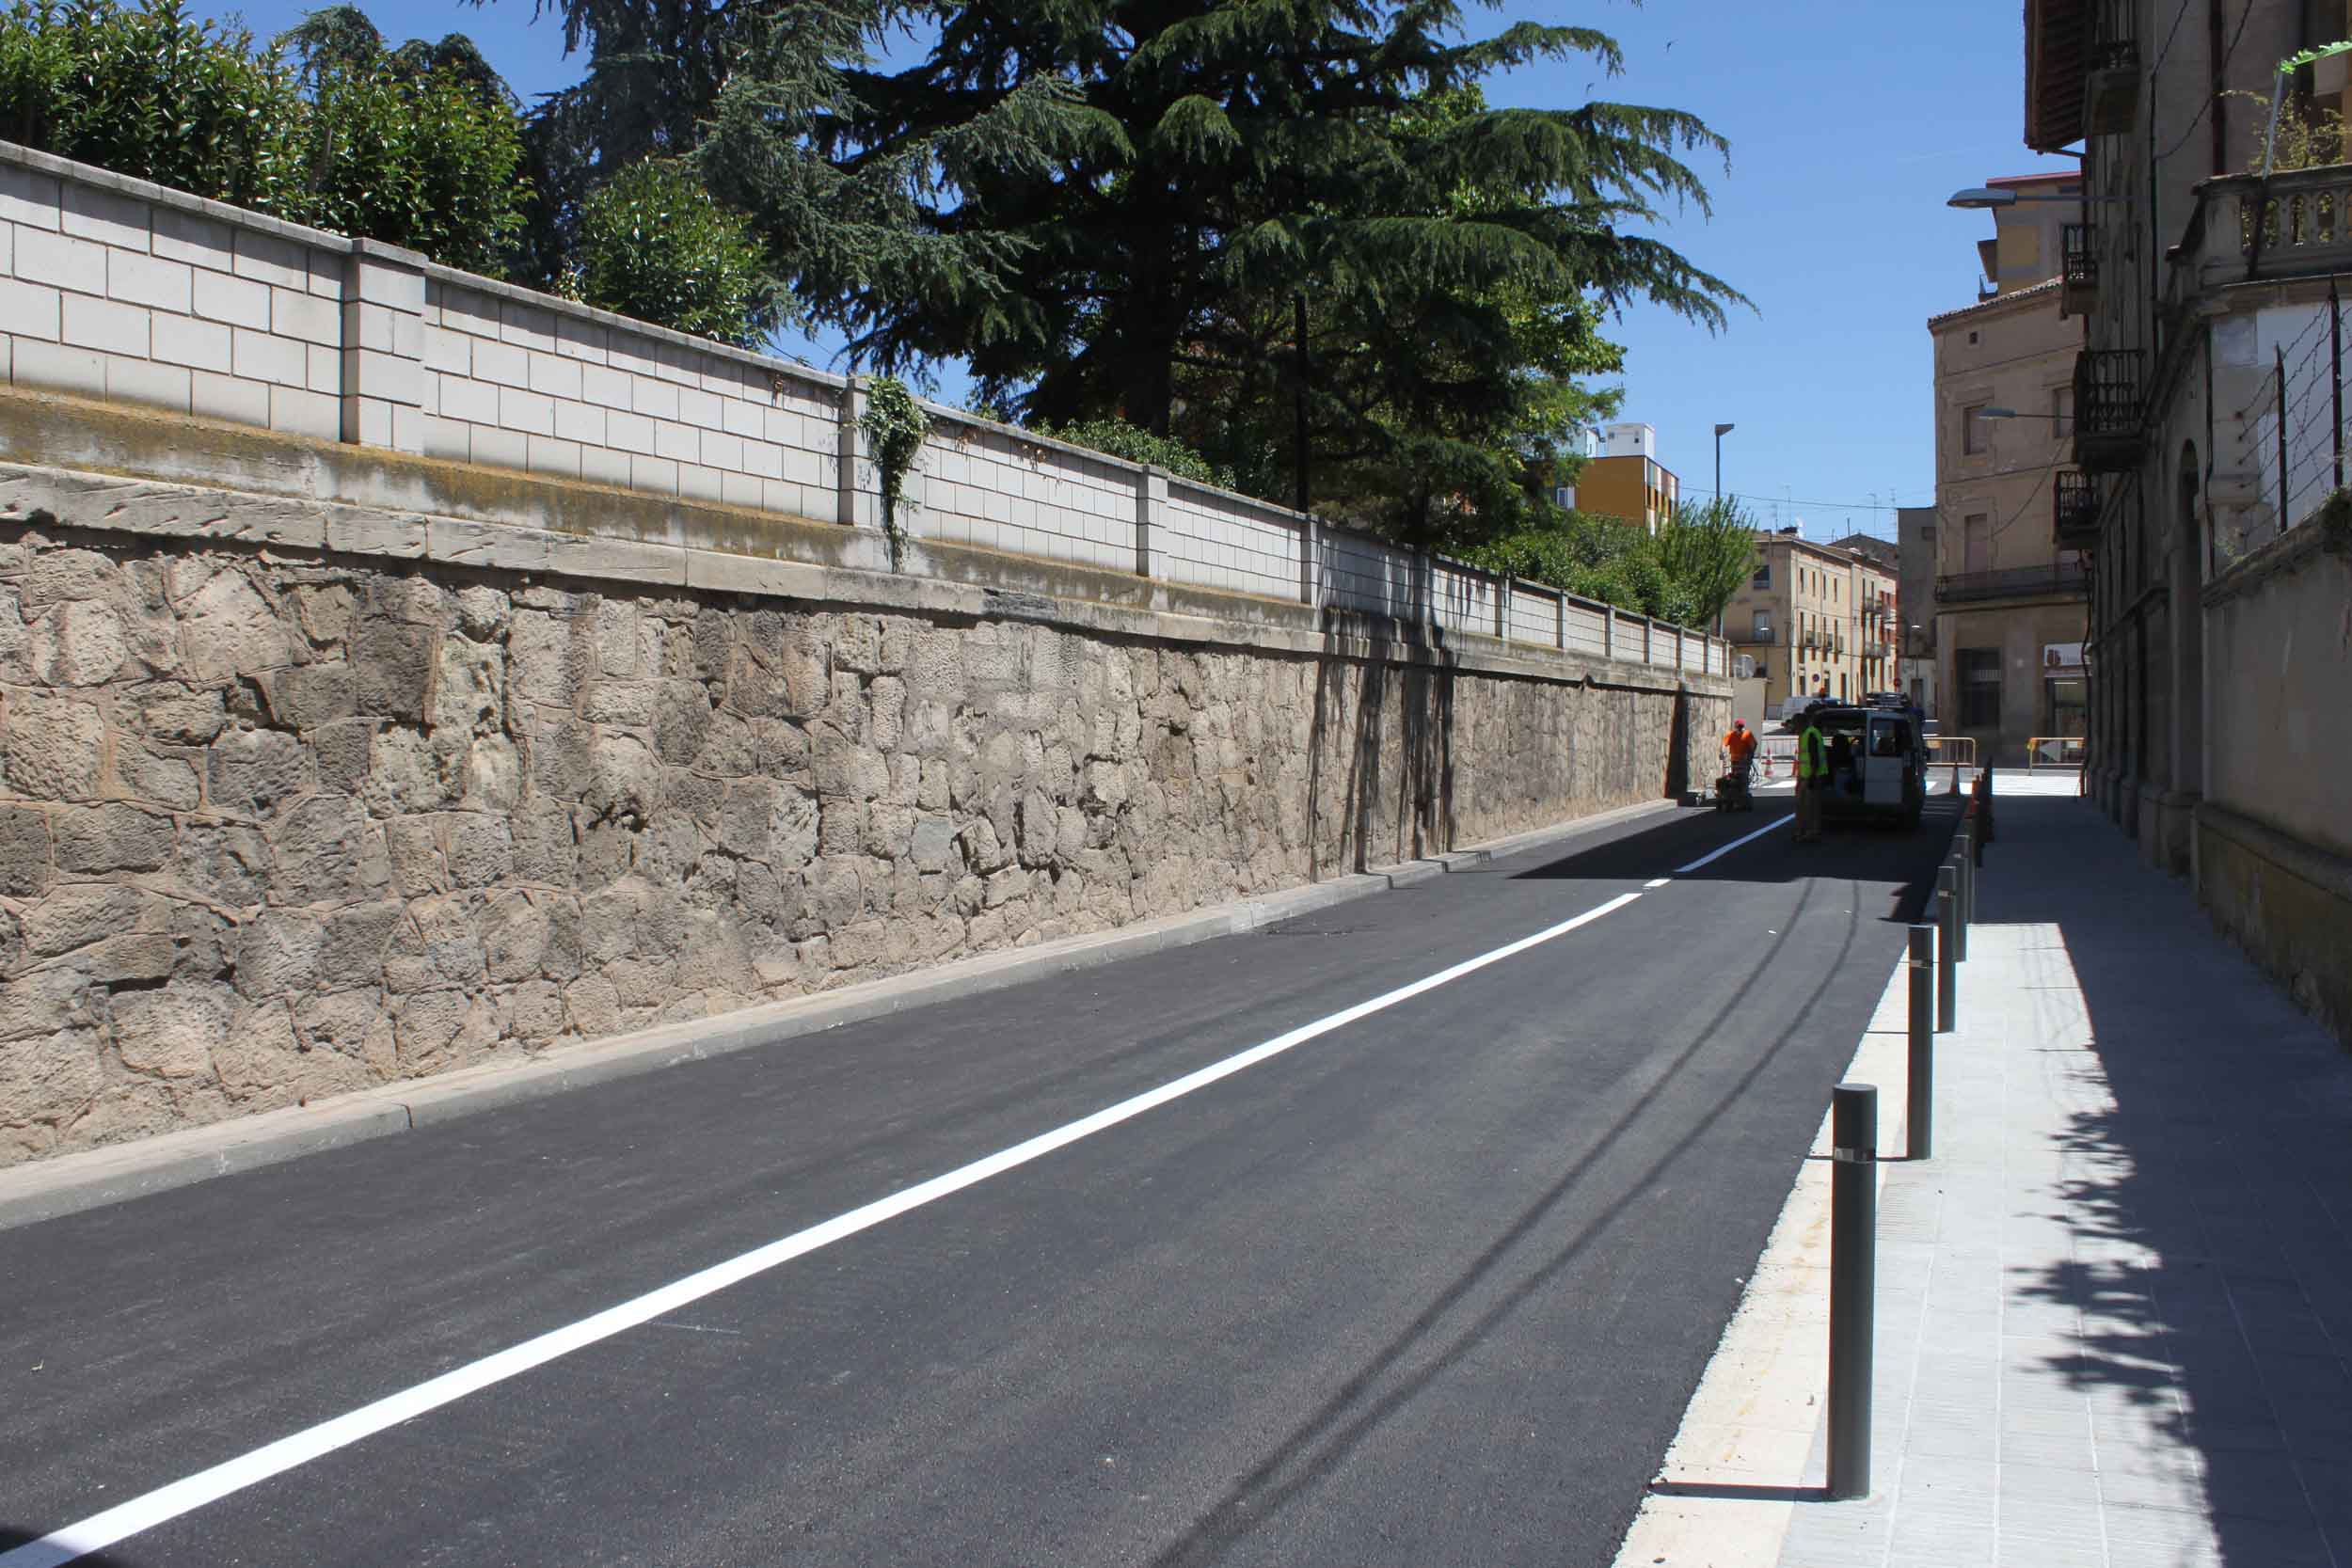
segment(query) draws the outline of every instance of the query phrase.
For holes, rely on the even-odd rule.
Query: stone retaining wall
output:
[[[1360,636],[1130,629],[1034,595],[1018,620],[910,603],[881,607],[844,571],[836,597],[793,598],[535,575],[230,537],[286,538],[284,501],[217,494],[175,510],[176,531],[124,531],[161,487],[18,470],[0,504],[0,1164],[108,1142],[1159,915],[1658,797],[1682,765],[1703,770],[1729,711],[1722,683],[1615,665],[1545,672]]]

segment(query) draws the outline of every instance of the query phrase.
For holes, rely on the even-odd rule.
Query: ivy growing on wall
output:
[[[898,508],[906,476],[913,468],[930,429],[930,420],[906,386],[896,377],[882,376],[868,382],[866,407],[859,420],[880,476],[882,523],[894,568],[899,563],[903,536],[898,521]]]

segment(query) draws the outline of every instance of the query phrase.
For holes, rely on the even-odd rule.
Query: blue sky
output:
[[[1715,211],[1669,214],[1661,235],[1753,300],[1718,336],[1644,304],[1629,306],[1613,329],[1629,351],[1624,417],[1658,427],[1661,456],[1692,496],[1712,486],[1714,422],[1738,425],[1723,443],[1724,489],[1756,499],[1767,521],[1802,519],[1815,539],[1864,529],[1892,536],[1891,502],[1925,504],[1933,492],[1929,315],[1972,302],[1977,280],[1974,243],[1991,232],[1990,216],[1947,209],[1947,195],[1992,177],[2074,166],[2022,148],[2022,24],[2016,7],[1952,8],[1842,0],[1563,0],[1471,12],[1480,31],[1518,18],[1599,27],[1624,45],[1626,72],[1613,81],[1583,60],[1533,66],[1488,84],[1494,103],[1557,107],[1602,98],[1693,111],[1732,142],[1730,167],[1703,166]],[[482,8],[447,0],[363,6],[391,39],[466,31],[525,98],[577,79],[552,15],[532,23],[530,0],[496,0]],[[258,34],[282,30],[310,7],[289,0],[246,0],[242,16]],[[822,363],[833,344],[804,351]]]

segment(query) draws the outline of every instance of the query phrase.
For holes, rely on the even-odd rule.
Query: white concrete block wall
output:
[[[330,440],[341,435],[342,241],[273,221],[188,200],[186,209],[159,204],[137,194],[136,183],[101,175],[92,182],[0,155],[0,358],[10,385],[154,407]]]
[[[1608,610],[1571,599],[1566,608],[1565,621],[1567,651],[1587,657],[1605,657],[1611,650]],[[1634,662],[1642,662],[1642,649],[1637,635],[1629,641],[1621,637],[1614,647],[1614,656]],[[1623,633],[1628,623],[1621,617],[1618,629]],[[1630,623],[1638,635],[1639,622]]]
[[[1562,596],[1555,592],[1523,583],[1514,583],[1510,612],[1510,637],[1513,641],[1558,646],[1561,624]]]
[[[919,501],[909,531],[925,538],[1111,570],[1136,570],[1138,469],[1112,459],[1088,456],[991,423],[960,420],[936,406],[929,408],[933,432],[918,463]]]
[[[429,266],[420,324],[421,448],[429,455],[832,522],[838,516],[837,388],[715,348],[700,348],[558,301]]]
[[[1499,636],[1496,603],[1501,585],[1500,580],[1440,558],[1434,562],[1431,572],[1434,620],[1447,631],[1457,634]]]
[[[1412,618],[1420,613],[1416,605],[1417,562],[1408,553],[1397,550],[1368,535],[1327,529],[1318,534],[1324,600],[1330,607],[1354,612]]]
[[[0,377],[18,387],[143,405],[286,433],[863,528],[876,526],[878,485],[854,421],[862,393],[805,366],[707,343],[436,264],[411,252],[310,230],[0,143]],[[1248,594],[1408,619],[1420,614],[1419,578],[1430,573],[1434,618],[1455,633],[1495,635],[1500,581],[1462,566],[1422,562],[1376,538],[933,406],[934,430],[910,484],[904,524],[919,537]],[[1522,595],[1509,610],[1514,641],[1547,642],[1558,618],[1549,598]],[[1572,602],[1566,609],[1569,650],[1598,655],[1608,644],[1600,616]],[[1685,666],[1722,669],[1724,652],[1691,638]],[[1655,661],[1674,663],[1672,642],[1661,641]]]
[[[1171,581],[1294,601],[1300,599],[1306,531],[1295,513],[1171,478],[1162,536],[1153,553],[1155,575]]]

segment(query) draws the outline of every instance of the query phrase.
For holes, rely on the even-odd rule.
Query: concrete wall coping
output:
[[[72,466],[0,461],[0,521],[349,553],[615,582],[741,594],[903,611],[1052,623],[1114,635],[1310,656],[1445,666],[1465,672],[1629,690],[1729,692],[1729,679],[1697,671],[1609,659],[1464,634],[1417,635],[1394,621],[1113,574],[953,544],[921,542],[927,571],[891,571],[882,540],[857,531],[784,528],[771,516],[535,477],[514,482],[559,499],[574,493],[614,529],[596,535],[401,505],[437,477],[475,480],[473,472],[433,460],[239,428],[222,430],[241,447],[275,451],[282,489],[183,483],[151,451],[143,464],[133,432],[169,453],[173,431],[198,422],[46,398],[0,397],[0,453],[18,444],[8,439],[11,405],[69,416],[83,434],[116,435],[105,463]],[[778,559],[723,547],[752,523],[787,547],[804,531],[831,559]]]
[[[0,139],[0,164],[13,164],[59,180],[105,190],[156,205],[197,215],[231,227],[256,231],[312,247],[346,254],[367,254],[406,265],[433,265],[420,253],[373,240],[364,240],[308,227],[264,214],[35,150]]]

